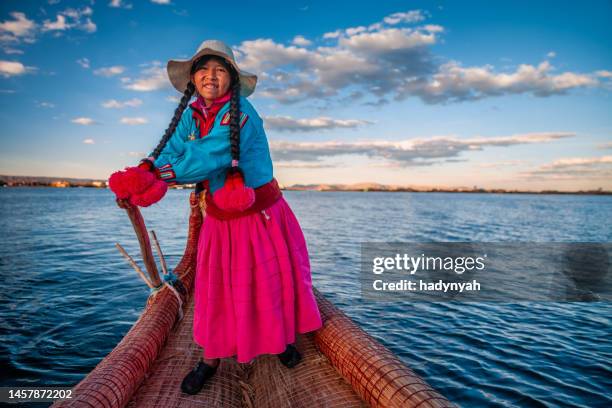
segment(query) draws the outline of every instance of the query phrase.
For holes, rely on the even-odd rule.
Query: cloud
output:
[[[3,50],[4,53],[10,55],[16,54],[20,55],[25,53],[21,50],[8,47],[5,47]]]
[[[605,143],[597,145],[598,149],[612,149],[612,142],[609,142]]]
[[[304,46],[304,47],[312,44],[312,41],[308,40],[304,37],[300,35],[296,35],[292,41],[293,44],[299,46]]]
[[[7,43],[19,43],[22,41],[30,43],[35,41],[34,37],[36,29],[36,25],[34,21],[28,19],[24,13],[20,12],[12,12],[8,14],[14,19],[12,20],[7,20],[1,23],[0,24],[0,41]]]
[[[125,67],[121,66],[111,66],[109,67],[105,67],[94,70],[94,74],[97,75],[101,76],[108,77],[121,74],[125,71]]]
[[[141,92],[147,92],[164,89],[170,87],[170,82],[167,76],[166,70],[155,64],[152,67],[144,69],[141,73],[141,77],[134,80],[126,78],[124,88]]]
[[[141,105],[142,105],[142,100],[141,100],[137,98],[134,98],[129,100],[121,102],[114,99],[109,100],[102,103],[103,108],[111,108],[120,109],[126,107],[137,107]]]
[[[39,107],[46,108],[54,108],[55,106],[54,104],[49,102],[43,101],[39,102],[37,102],[37,106]]]
[[[407,12],[402,12],[394,13],[384,18],[383,21],[388,24],[393,25],[402,22],[412,23],[421,21],[425,19],[425,18],[420,10],[414,10]]]
[[[521,64],[513,73],[494,73],[491,65],[463,68],[457,61],[451,61],[440,66],[438,70],[429,81],[423,81],[419,79],[405,81],[398,90],[398,98],[402,99],[411,95],[419,95],[424,102],[431,104],[477,100],[487,97],[511,94],[531,93],[535,96],[542,97],[565,93],[572,88],[597,86],[598,82],[592,75],[567,72],[556,75],[548,73],[553,69],[548,61],[544,61],[536,67],[526,64]]]
[[[151,0],[152,3],[163,5],[167,5],[171,3],[170,0]]]
[[[93,9],[87,5],[86,7],[79,9],[68,8],[57,14],[54,21],[46,19],[43,23],[42,31],[55,31],[59,32],[73,29],[77,29],[91,33],[95,32],[97,28],[96,24],[90,19],[93,14]]]
[[[115,8],[132,9],[133,5],[124,3],[123,2],[122,0],[111,0],[110,4],[109,2],[109,7]]]
[[[565,94],[574,89],[601,86],[603,79],[612,77],[611,71],[599,71],[595,73],[559,72],[546,60],[536,65],[522,64],[511,70],[500,70],[489,64],[481,66],[464,66],[458,61],[444,59],[432,54],[433,47],[441,42],[446,28],[436,24],[416,24],[425,21],[425,14],[418,9],[389,15],[373,24],[345,28],[326,33],[315,43],[302,41],[302,36],[296,36],[287,46],[266,37],[241,42],[235,49],[240,66],[247,70],[260,74],[259,95],[286,104],[321,98],[341,102],[344,93],[359,91],[365,98],[402,100],[411,97],[416,97],[429,104],[455,103],[511,94],[530,94],[537,97],[546,97]]]
[[[267,129],[271,130],[295,132],[304,132],[342,128],[354,128],[373,123],[365,120],[347,119],[349,120],[334,119],[327,117],[320,117],[304,119],[295,119],[289,116],[269,116],[264,118],[264,123]]]
[[[56,18],[57,18],[55,22],[48,20],[45,21],[43,25],[43,30],[64,30],[68,29],[69,25],[66,22],[66,17],[63,15],[59,14]]]
[[[85,144],[95,144],[95,143],[94,139],[88,138],[89,139],[84,139],[83,142]]]
[[[275,160],[317,162],[327,157],[345,155],[361,155],[373,158],[381,158],[393,163],[403,166],[422,166],[431,165],[458,158],[463,152],[478,151],[491,147],[507,147],[515,145],[552,142],[563,138],[574,137],[575,133],[563,132],[545,132],[543,133],[531,133],[508,136],[488,137],[478,137],[463,139],[450,136],[442,136],[423,139],[413,139],[398,141],[367,141],[345,142],[330,141],[322,142],[291,142],[283,141],[271,142],[270,146]]]
[[[547,164],[545,164],[533,170],[521,173],[520,176],[532,178],[545,179],[578,179],[582,178],[595,179],[603,179],[608,180],[612,179],[612,156],[603,156],[599,157],[580,158],[579,157],[559,159]]]
[[[86,69],[89,69],[90,67],[90,62],[88,58],[83,58],[76,60],[77,64],[78,64],[82,67]]]
[[[274,163],[274,167],[277,168],[303,169],[311,169],[330,168],[337,166],[329,162],[328,164],[322,163],[297,162],[294,161],[288,162],[279,161]]]
[[[524,160],[504,160],[506,161],[502,161],[483,163],[479,163],[475,166],[482,168],[502,168],[506,167],[522,165],[528,163]]]
[[[132,125],[142,125],[148,123],[148,121],[146,118],[138,117],[122,117],[120,121],[121,124]]]
[[[71,120],[71,122],[77,124],[87,126],[92,125],[96,123],[93,119],[86,117],[79,117]]]
[[[10,61],[0,60],[0,75],[6,78],[12,76],[16,76],[25,74],[29,70],[22,63],[15,61]]]

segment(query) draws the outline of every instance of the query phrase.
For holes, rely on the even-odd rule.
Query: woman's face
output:
[[[224,95],[228,90],[230,86],[231,80],[230,72],[219,62],[214,59],[210,59],[199,69],[192,75],[191,79],[195,86],[197,91],[204,99],[206,106],[210,106],[215,99]]]

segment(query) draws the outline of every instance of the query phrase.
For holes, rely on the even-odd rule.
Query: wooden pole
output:
[[[167,275],[168,273],[167,265],[158,240],[156,236],[155,231],[152,230],[151,233],[155,247],[156,248],[162,269],[163,274]]]
[[[125,209],[129,217],[134,229],[139,242],[144,265],[149,275],[151,283],[157,288],[162,283],[159,274],[152,251],[146,227],[141,213],[138,207],[131,204],[126,200],[122,199],[118,199],[117,202],[118,206]]]
[[[147,278],[142,270],[135,261],[119,243],[114,244],[122,254],[131,265],[150,288],[154,287]]]

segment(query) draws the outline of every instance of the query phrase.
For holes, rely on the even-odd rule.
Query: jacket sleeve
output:
[[[229,126],[215,125],[205,137],[188,142],[186,136],[190,128],[190,116],[183,116],[173,135],[154,164],[159,169],[161,178],[169,184],[179,184],[194,183],[210,178],[212,173],[222,168],[231,167],[231,160],[229,133]],[[241,152],[245,152],[256,131],[248,119],[241,131]]]

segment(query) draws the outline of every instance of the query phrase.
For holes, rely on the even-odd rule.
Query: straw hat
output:
[[[168,60],[167,67],[168,76],[172,84],[179,92],[184,93],[190,80],[190,73],[193,63],[199,58],[205,55],[215,55],[223,58],[236,69],[240,77],[241,89],[241,95],[246,97],[250,95],[254,92],[257,81],[256,75],[240,69],[237,64],[232,49],[223,42],[218,40],[205,40],[199,47],[195,54],[188,60]]]

